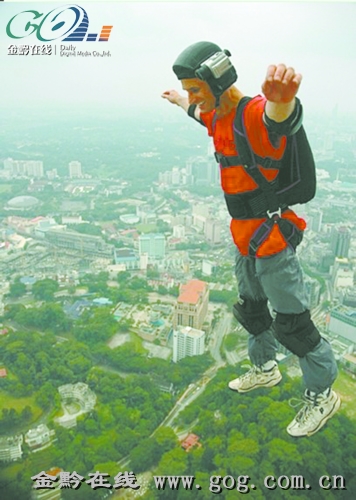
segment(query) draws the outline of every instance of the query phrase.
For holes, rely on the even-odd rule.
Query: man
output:
[[[330,388],[337,377],[337,367],[330,344],[321,336],[310,318],[301,268],[295,252],[305,228],[305,221],[297,216],[287,205],[307,201],[315,195],[312,179],[303,185],[284,180],[302,171],[304,165],[313,162],[311,151],[301,162],[298,156],[310,150],[302,125],[302,107],[296,95],[303,76],[283,64],[269,66],[262,87],[263,96],[248,99],[233,84],[238,76],[229,58],[230,54],[212,42],[199,42],[190,46],[179,55],[172,68],[188,95],[188,99],[174,90],[164,91],[162,97],[179,106],[190,116],[205,126],[213,139],[220,168],[221,183],[228,209],[232,218],[230,228],[237,252],[235,269],[239,291],[239,300],[233,309],[234,315],[249,333],[248,349],[252,367],[248,372],[229,383],[229,388],[242,393],[261,387],[271,387],[279,383],[282,377],[275,359],[278,341],[298,356],[305,384],[304,405],[287,428],[287,432],[294,437],[309,436],[317,432],[340,407],[340,397]],[[303,151],[298,152],[297,139],[304,143]],[[275,319],[271,317],[268,301],[276,314]]]

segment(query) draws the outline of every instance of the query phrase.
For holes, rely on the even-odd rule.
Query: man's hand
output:
[[[275,103],[289,103],[293,100],[297,93],[302,79],[302,75],[295,72],[293,68],[287,68],[284,64],[280,64],[277,66],[271,64],[268,68],[266,78],[262,85],[262,91],[268,101]]]
[[[162,93],[161,97],[167,99],[170,103],[175,104],[181,107],[184,111],[188,112],[189,105],[188,98],[181,95],[175,90],[169,90]]]
[[[176,90],[169,90],[162,93],[161,97],[166,99],[173,104],[180,105],[181,105],[182,99],[186,99],[184,97],[179,94]]]

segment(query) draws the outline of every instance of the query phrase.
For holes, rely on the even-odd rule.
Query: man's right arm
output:
[[[200,118],[200,110],[198,106],[189,104],[188,98],[181,95],[175,90],[170,90],[163,92],[162,97],[166,99],[173,104],[175,104],[182,108],[188,115],[195,119],[200,123],[203,124]]]

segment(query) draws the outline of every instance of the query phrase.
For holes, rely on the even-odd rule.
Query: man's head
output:
[[[220,96],[237,80],[237,76],[236,71],[229,58],[231,54],[226,50],[223,52],[219,46],[211,42],[198,42],[186,48],[177,58],[173,66],[174,71],[179,80],[182,80],[183,88],[188,91],[187,86],[194,88],[194,83],[202,91],[206,94],[209,88],[215,99],[215,105],[218,106]]]
[[[200,109],[203,113],[212,111],[216,106],[216,99],[207,83],[197,78],[191,78],[189,79],[181,79],[182,87],[188,94],[188,98],[189,104],[193,104],[198,105]]]

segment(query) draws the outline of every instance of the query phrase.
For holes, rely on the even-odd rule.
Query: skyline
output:
[[[306,113],[328,113],[337,105],[340,116],[356,112],[356,104],[349,99],[356,73],[352,49],[356,44],[356,34],[353,26],[356,10],[356,3],[324,3],[220,2],[132,2],[96,2],[84,1],[79,3],[88,13],[90,31],[99,31],[102,25],[112,24],[113,28],[108,43],[75,43],[77,50],[110,51],[112,57],[61,57],[58,53],[61,40],[47,42],[58,49],[57,55],[48,56],[8,56],[8,45],[41,44],[33,35],[15,41],[6,35],[6,25],[13,16],[30,8],[45,14],[52,10],[70,4],[58,2],[13,2],[1,3],[0,34],[0,62],[2,69],[2,107],[16,111],[42,106],[55,110],[66,105],[90,105],[127,111],[151,108],[163,113],[174,112],[160,96],[163,91],[173,87],[184,94],[171,68],[175,59],[184,48],[198,40],[209,40],[232,52],[231,59],[238,72],[237,86],[245,95],[255,95],[261,92],[261,87],[268,65],[282,62],[293,67],[304,76],[298,95],[301,99]],[[215,21],[220,17],[225,19],[221,26]],[[238,18],[248,20],[239,24]]]

